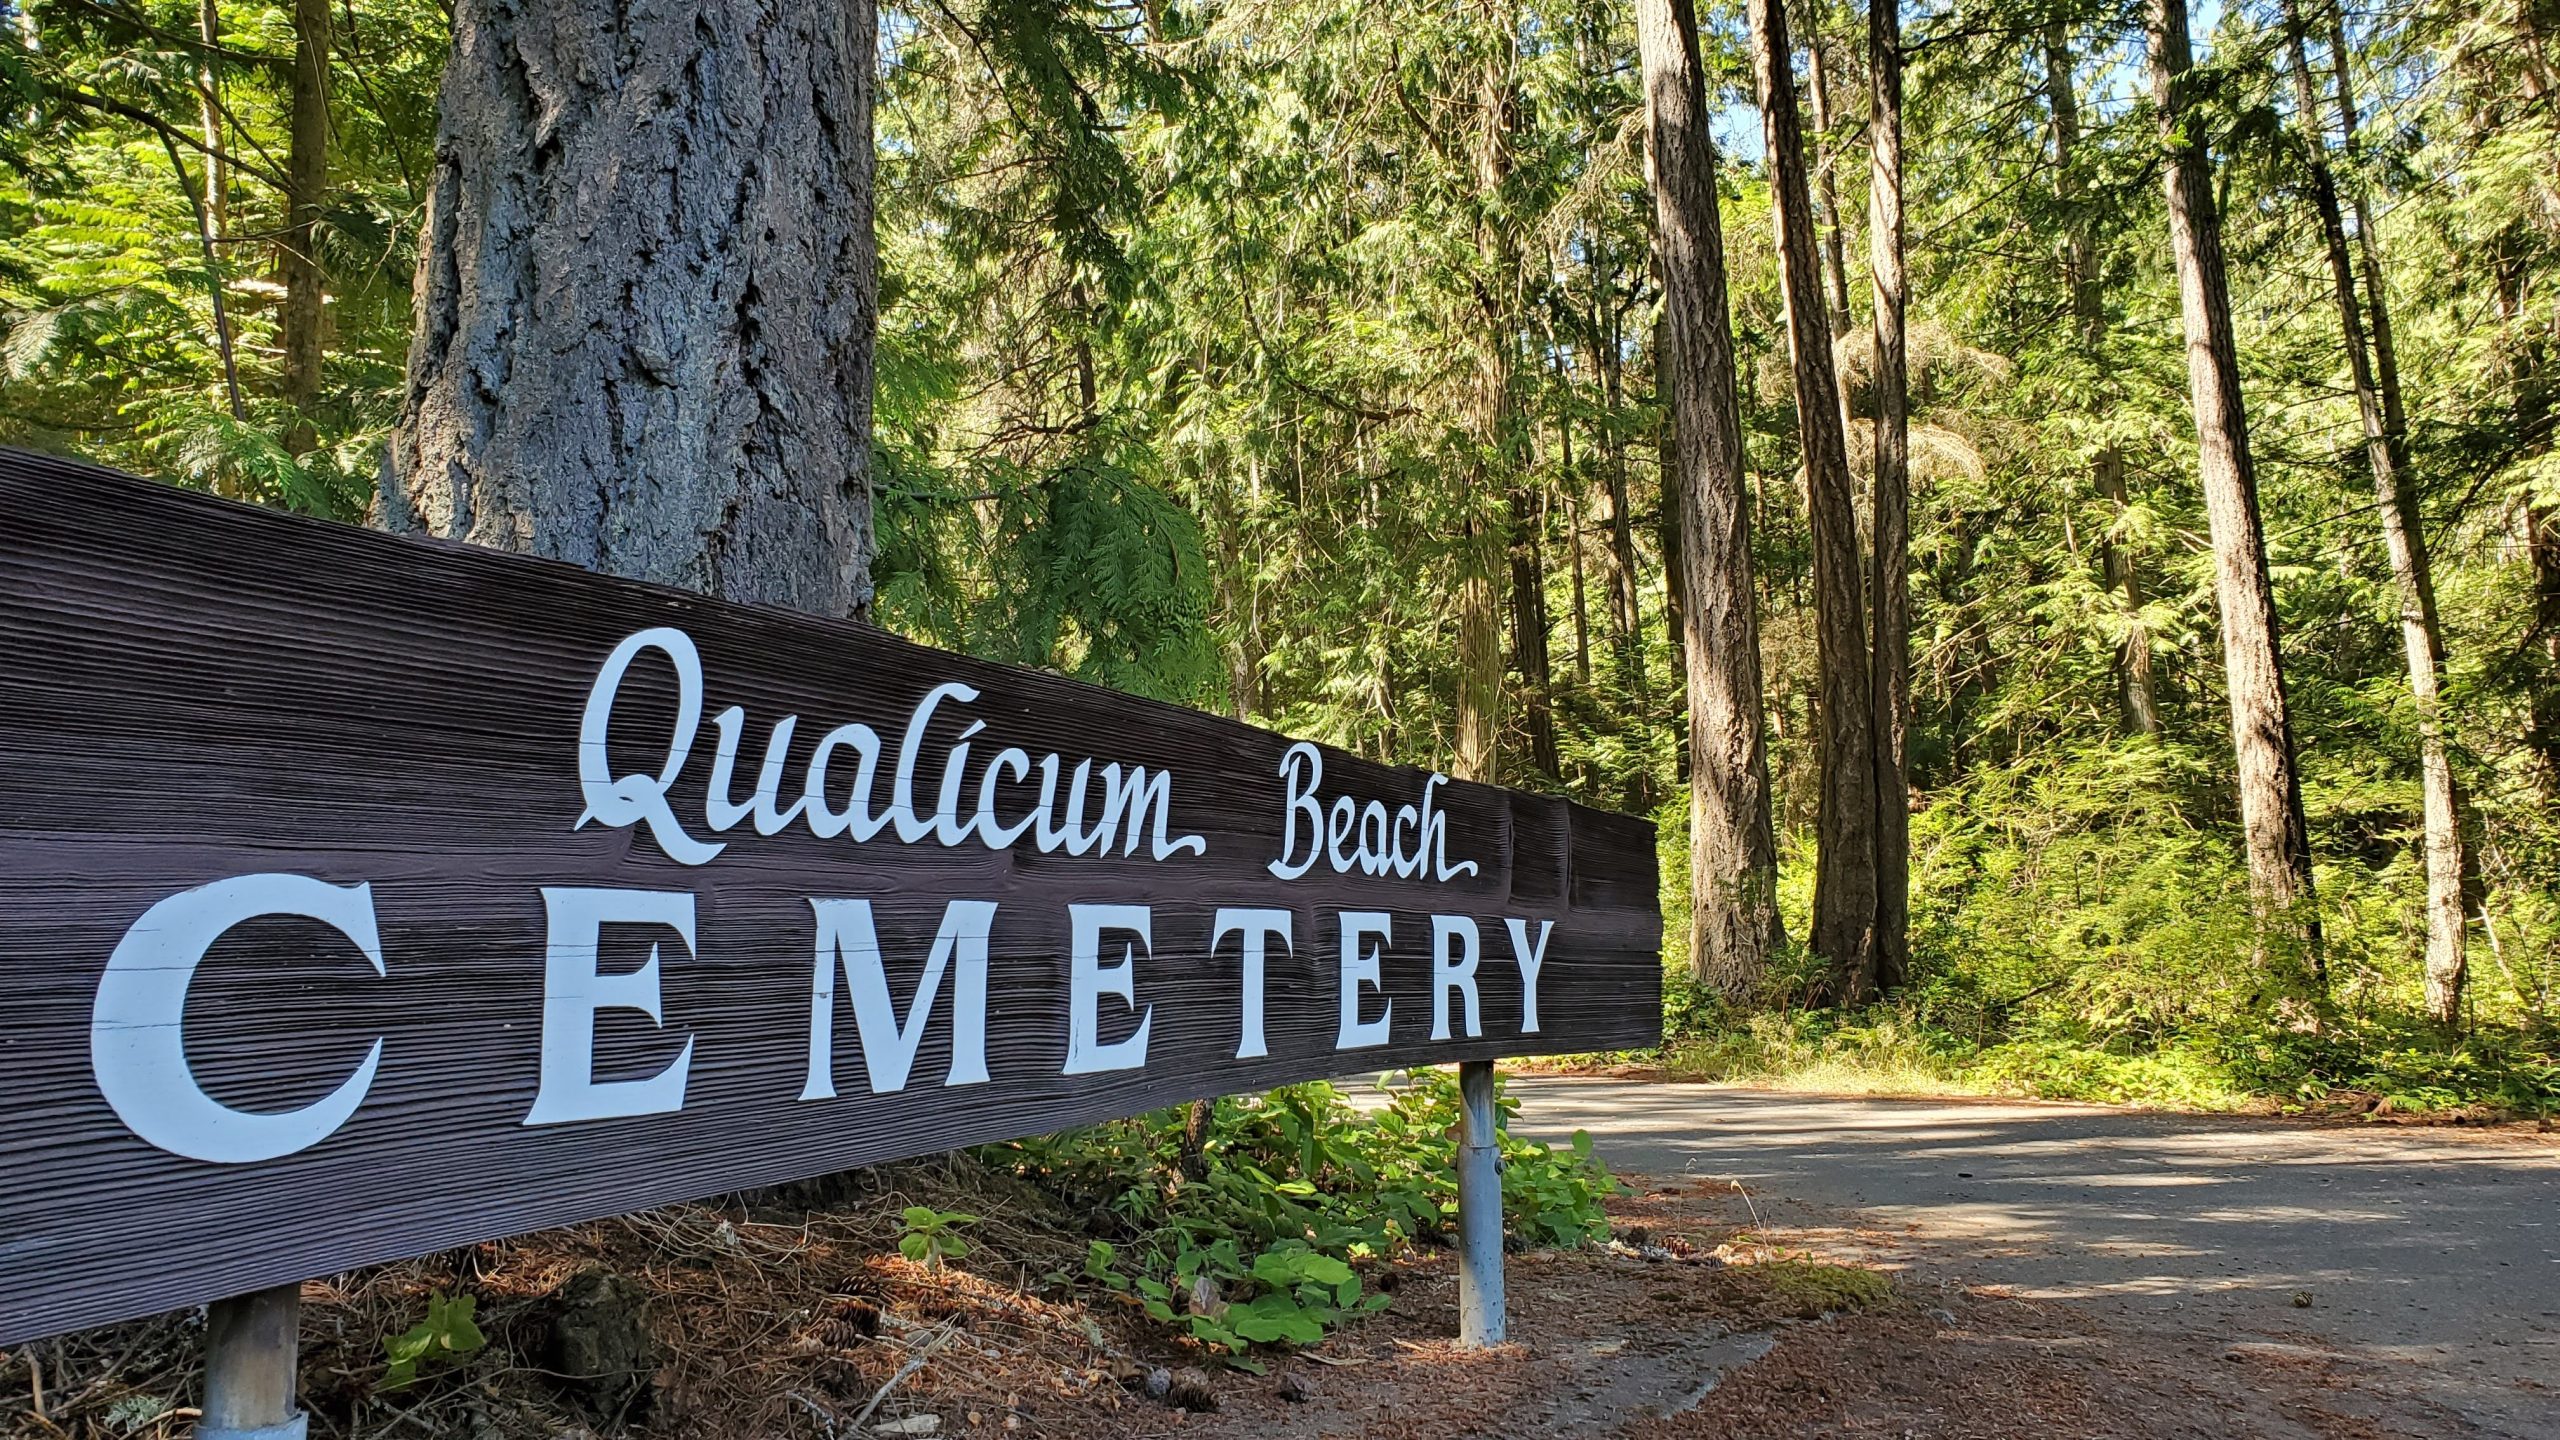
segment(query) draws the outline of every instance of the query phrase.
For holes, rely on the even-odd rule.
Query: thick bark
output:
[[[1687,670],[1691,813],[1691,965],[1699,980],[1731,998],[1751,998],[1764,983],[1769,955],[1785,942],[1775,894],[1776,864],[1762,712],[1762,685],[1739,406],[1709,122],[1691,0],[1638,0],[1637,10],[1664,294],[1662,389],[1672,427],[1665,465],[1666,563],[1673,567]]]
[[[1511,491],[1510,568],[1514,664],[1521,676],[1532,761],[1541,777],[1558,778],[1561,773],[1554,720],[1552,668],[1549,643],[1551,625],[1546,603],[1542,533],[1544,526],[1543,508],[1534,493],[1524,488]]]
[[[836,616],[867,616],[872,532],[868,464],[875,313],[871,125],[875,22],[870,0],[779,9],[734,0],[638,11],[601,0],[459,0],[421,260],[406,406],[386,459],[382,522],[722,596]]]
[[[2281,12],[2313,192],[2389,565],[2393,576],[2410,688],[2418,713],[2427,898],[2426,1005],[2439,1025],[2457,1021],[2465,973],[2464,857],[2459,805],[2444,732],[2438,671],[2444,652],[2428,582],[2423,528],[2413,523],[2401,460],[2375,383],[2337,187],[2329,166],[2298,0],[2285,0]]]
[[[2148,67],[2167,164],[2163,168],[2171,235],[2179,279],[2202,483],[2217,566],[2217,584],[2242,823],[2251,884],[2263,927],[2289,931],[2301,939],[2314,984],[2322,978],[2309,846],[2280,650],[2280,638],[2261,522],[2209,158],[2183,104],[2191,56],[2185,0],[2147,0]]]
[[[1805,468],[1815,591],[1821,779],[1812,946],[1830,966],[1823,999],[1854,1004],[1872,994],[1877,978],[1876,744],[1865,595],[1868,566],[1860,544],[1805,168],[1803,139],[1782,0],[1749,0],[1753,57],[1764,127]]]
[[[328,71],[332,42],[331,0],[294,0],[295,55],[289,120],[288,213],[279,256],[284,295],[279,327],[282,350],[282,395],[306,418],[295,427],[292,448],[305,449],[314,441],[308,417],[320,394],[325,343],[324,280],[317,254],[319,220],[327,186],[329,144]]]
[[[2055,19],[2045,24],[2044,45],[2047,97],[2055,135],[2057,196],[2066,215],[2066,273],[2079,340],[2094,359],[2107,331],[2092,217],[2077,168],[2080,128],[2073,69],[2064,24]],[[2106,587],[2115,594],[2124,635],[2118,658],[2119,699],[2126,726],[2135,733],[2157,737],[2160,731],[2150,638],[2144,618],[2145,593],[2134,549],[2121,539],[2109,537],[2101,550]],[[2091,460],[2094,487],[2122,513],[2129,499],[2121,450],[2109,442]]]
[[[1880,988],[1896,988],[1908,975],[1909,842],[1907,757],[1910,702],[1908,555],[1909,466],[1902,125],[1903,65],[1897,0],[1869,0],[1871,111],[1870,260],[1873,286],[1875,455],[1873,468],[1872,669],[1876,756],[1877,977]]]

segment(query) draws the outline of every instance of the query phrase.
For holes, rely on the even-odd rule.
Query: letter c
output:
[[[222,880],[162,899],[133,924],[112,953],[96,992],[90,1038],[93,1072],[100,1090],[123,1123],[146,1142],[174,1154],[214,1163],[244,1163],[281,1158],[317,1144],[341,1126],[366,1097],[384,1048],[378,1037],[356,1071],[327,1096],[301,1109],[272,1113],[235,1110],[216,1101],[198,1085],[186,1059],[182,1027],[188,987],[206,952],[221,935],[250,918],[292,915],[325,924],[356,944],[379,975],[387,974],[368,884],[339,887],[304,876],[268,872]]]

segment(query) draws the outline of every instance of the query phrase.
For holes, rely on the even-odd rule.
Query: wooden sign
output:
[[[548,1226],[1100,1120],[1190,1098],[1407,1064],[1645,1045],[1659,1036],[1657,871],[1650,825],[1561,802],[1384,766],[1200,713],[915,646],[875,630],[594,576],[571,566],[275,514],[56,460],[0,450],[0,1344]]]

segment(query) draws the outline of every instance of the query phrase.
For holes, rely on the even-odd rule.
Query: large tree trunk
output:
[[[2067,225],[2066,276],[2080,340],[2094,358],[2105,337],[2106,325],[2093,222],[2077,165],[2080,133],[2073,68],[2063,23],[2048,20],[2043,39],[2048,102],[2055,135],[2057,190]],[[2137,559],[2130,544],[2111,536],[2102,547],[2103,578],[2116,597],[2124,634],[2118,661],[2119,697],[2126,725],[2135,733],[2156,736],[2160,731],[2150,638],[2143,614],[2146,600]],[[2094,487],[2122,513],[2129,499],[2121,450],[2109,442],[2092,459]]]
[[[281,241],[280,267],[285,294],[280,319],[283,395],[302,415],[289,442],[295,450],[308,449],[315,433],[308,417],[320,394],[325,343],[324,281],[317,254],[319,220],[327,185],[329,146],[328,82],[332,37],[331,0],[294,0],[295,53],[289,122],[287,222]]]
[[[2335,182],[2329,166],[2298,0],[2285,0],[2282,9],[2286,44],[2310,166],[2311,180],[2387,555],[2395,586],[2409,683],[2418,714],[2427,897],[2426,1005],[2437,1023],[2450,1026],[2458,1019],[2465,969],[2464,857],[2459,804],[2445,738],[2438,682],[2443,648],[2426,571],[2425,538],[2402,479],[2404,472],[2373,376],[2352,259]]]
[[[1877,979],[1882,988],[1897,988],[1908,975],[1909,836],[1907,759],[1910,710],[1908,551],[1909,468],[1902,126],[1903,72],[1898,0],[1869,0],[1872,176],[1870,190],[1870,239],[1875,350],[1872,647],[1876,763]]]
[[[1546,603],[1543,546],[1544,513],[1535,491],[1517,487],[1510,494],[1511,531],[1510,562],[1514,664],[1521,674],[1533,763],[1539,775],[1553,780],[1561,775],[1554,720],[1552,668],[1549,643],[1551,626]]]
[[[1762,713],[1762,687],[1739,408],[1712,143],[1691,0],[1637,0],[1637,23],[1646,97],[1668,348],[1663,389],[1672,424],[1665,501],[1676,514],[1677,540],[1665,558],[1679,573],[1688,694],[1691,813],[1691,966],[1698,979],[1728,997],[1747,1000],[1763,986],[1770,954],[1785,942],[1775,895],[1776,865]]]
[[[382,522],[722,596],[834,616],[866,616],[871,594],[870,438],[874,296],[871,111],[876,33],[872,0],[774,8],[731,0],[640,10],[602,0],[459,0],[421,260],[407,399],[386,460]]]
[[[2264,928],[2285,930],[2300,938],[2313,985],[2321,983],[2319,927],[2313,908],[2311,860],[2239,369],[2211,171],[2200,132],[2182,104],[2191,57],[2185,0],[2147,0],[2148,65],[2167,163],[2165,180],[2171,235],[2179,277],[2202,480],[2215,556],[2227,682],[2237,765],[2240,808],[2251,884]]]
[[[1458,720],[1457,750],[1453,771],[1459,778],[1492,783],[1500,773],[1497,754],[1503,669],[1496,587],[1504,550],[1499,497],[1512,469],[1512,392],[1517,251],[1513,234],[1493,218],[1512,169],[1512,132],[1518,120],[1513,25],[1502,19],[1500,52],[1487,58],[1478,74],[1471,146],[1481,215],[1476,227],[1479,252],[1489,265],[1477,288],[1481,312],[1477,345],[1473,425],[1477,459],[1460,554]]]
[[[1754,66],[1763,118],[1806,477],[1815,591],[1821,779],[1812,946],[1830,967],[1822,999],[1853,1004],[1872,994],[1877,978],[1878,863],[1874,708],[1864,592],[1868,566],[1859,538],[1804,160],[1805,153],[1782,0],[1749,0]]]

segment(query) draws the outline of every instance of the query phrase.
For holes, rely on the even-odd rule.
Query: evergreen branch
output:
[[[167,143],[186,147],[254,175],[280,191],[290,193],[291,186],[279,172],[249,162],[226,149],[208,145],[140,107],[107,97],[90,94],[66,83],[54,82],[44,85],[47,93],[74,106],[125,119],[149,129]]]
[[[288,75],[295,64],[291,56],[237,50],[220,44],[205,41],[202,37],[162,28],[124,11],[89,0],[53,0],[58,4],[95,15],[107,21],[205,58],[221,59],[275,70]]]

